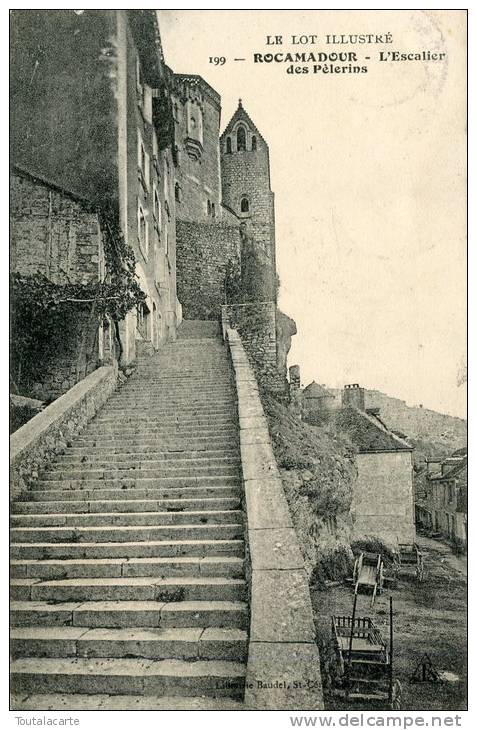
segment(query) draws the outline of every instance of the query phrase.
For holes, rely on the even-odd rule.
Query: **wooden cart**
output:
[[[402,691],[400,682],[393,677],[393,639],[392,616],[392,599],[390,599],[390,634],[389,647],[370,617],[355,617],[357,595],[355,595],[352,616],[332,616],[332,642],[334,667],[330,668],[332,690],[335,695],[350,701],[363,701],[372,705],[372,709],[378,704],[386,704],[389,709],[397,710],[401,709],[401,699]]]
[[[416,543],[400,543],[398,546],[397,556],[398,572],[409,570],[413,571],[418,581],[422,582],[424,575],[424,569],[423,556],[421,551]]]
[[[377,593],[381,594],[383,588],[384,574],[384,568],[381,554],[375,553],[361,552],[354,565],[353,580],[355,588],[355,595],[362,593],[371,593],[371,606],[373,606]]]

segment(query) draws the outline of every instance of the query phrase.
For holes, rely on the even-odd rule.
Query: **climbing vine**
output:
[[[135,272],[135,256],[133,250],[125,241],[121,231],[113,216],[102,213],[100,217],[105,259],[105,280],[80,283],[73,281],[64,273],[62,282],[54,282],[40,273],[25,275],[15,272],[10,275],[11,372],[17,384],[26,383],[45,367],[52,358],[60,355],[68,345],[69,336],[80,327],[110,319],[115,324],[117,337],[119,335],[117,324],[133,308],[140,305],[146,298],[140,287]]]

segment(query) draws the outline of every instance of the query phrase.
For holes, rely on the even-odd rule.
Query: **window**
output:
[[[252,136],[252,151],[255,151],[257,148],[257,143],[256,136]]]
[[[141,250],[143,253],[145,258],[147,259],[148,251],[148,246],[149,242],[148,238],[148,226],[145,212],[140,202],[138,201],[137,221],[138,233],[138,238]]]
[[[210,200],[207,200],[207,215],[210,216],[212,211],[211,204]]]
[[[232,142],[230,137],[227,137],[226,142],[226,151],[227,153],[231,153],[232,151]]]
[[[136,58],[136,83],[138,104],[142,109],[144,102],[144,88],[142,70],[139,57],[138,55]]]
[[[157,188],[154,185],[153,200],[153,215],[157,226],[159,229],[161,222],[161,208],[160,201]]]
[[[140,131],[138,130],[137,134],[138,136],[138,164],[139,178],[146,192],[149,186],[150,172],[150,158],[145,149],[145,148]]]
[[[145,85],[144,87],[143,100],[142,110],[144,119],[148,124],[152,124],[152,90],[149,86]]]
[[[237,151],[245,151],[246,149],[246,131],[244,126],[240,125],[237,130]]]
[[[180,186],[178,182],[176,182],[175,185],[175,199],[177,202],[181,202],[181,190]]]
[[[211,207],[211,211],[212,217],[216,218],[215,217],[215,203],[212,203]]]
[[[244,213],[248,213],[249,211],[249,201],[247,197],[243,197],[241,201],[241,212]]]

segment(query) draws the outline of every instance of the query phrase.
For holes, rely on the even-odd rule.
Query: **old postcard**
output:
[[[302,725],[301,713],[417,713],[447,716],[457,727],[467,704],[467,530],[466,90],[467,18],[465,10],[291,10],[17,9],[10,12],[10,324],[11,708],[19,719],[44,711],[117,710],[288,711],[293,724]]]

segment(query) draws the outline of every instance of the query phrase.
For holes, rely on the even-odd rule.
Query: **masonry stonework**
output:
[[[222,305],[225,301],[224,287],[227,264],[236,264],[240,258],[240,232],[238,228],[221,224],[188,222],[177,220],[177,253],[178,297],[181,302],[185,319],[219,319]]]
[[[275,302],[262,302],[233,305],[229,305],[223,308],[223,317],[226,325],[236,330],[239,334],[259,384],[271,390],[282,392],[285,388],[285,382],[277,370],[276,312]]]
[[[179,219],[191,221],[217,220],[221,216],[221,205],[220,164],[218,142],[220,130],[220,96],[200,76],[175,74],[173,78],[173,110],[175,129],[175,140],[177,160],[176,175],[178,187],[176,191],[176,211]]]
[[[91,211],[87,204],[42,181],[16,170],[11,176],[11,271],[24,275],[41,274],[56,283],[75,282],[84,284],[98,280],[104,265],[102,234],[97,214]],[[97,324],[91,321],[88,312],[79,310],[68,331],[59,334],[59,348],[52,359],[45,363],[37,370],[34,380],[22,385],[32,397],[47,400],[57,398],[97,367],[99,355]]]
[[[398,542],[413,542],[415,538],[415,531],[413,509],[413,475],[411,451],[377,453],[357,453],[356,458],[358,476],[353,489],[353,503],[351,509],[353,520],[353,535],[357,538],[376,536],[392,545]]]

